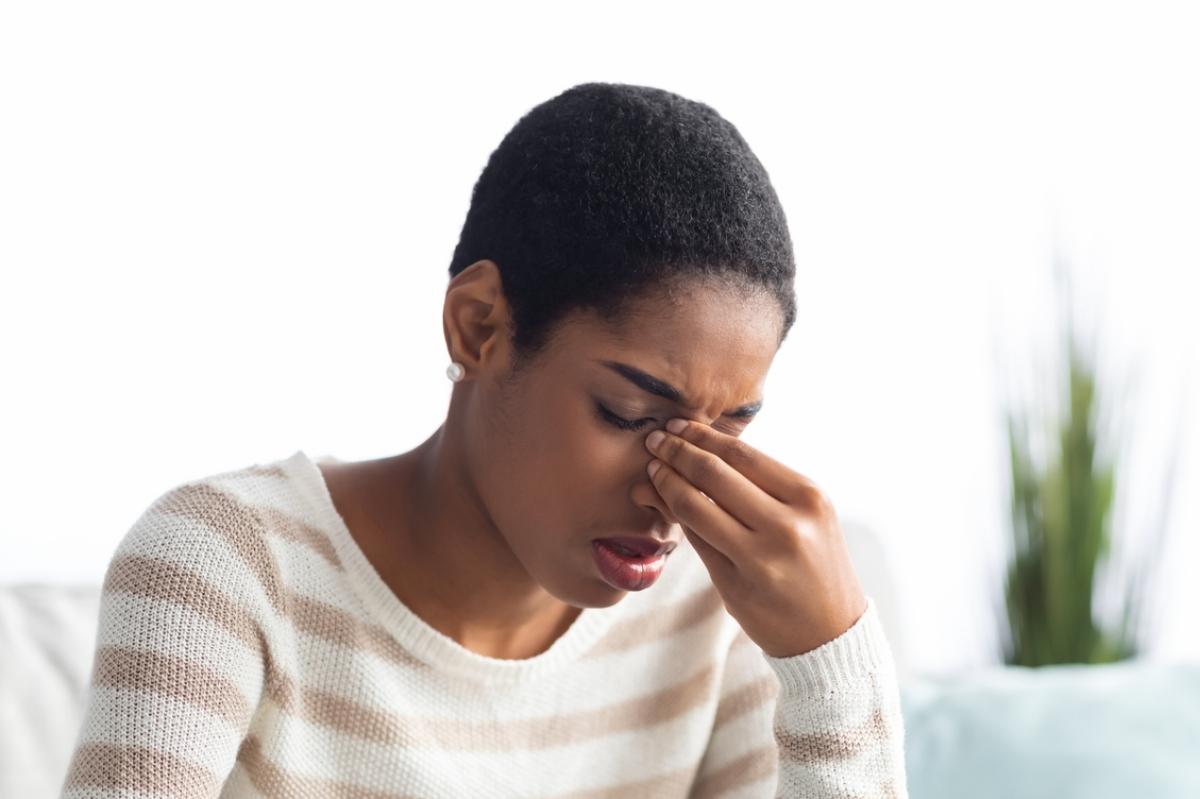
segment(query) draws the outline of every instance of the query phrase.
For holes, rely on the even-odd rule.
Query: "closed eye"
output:
[[[620,429],[630,431],[636,431],[657,420],[652,417],[648,417],[636,420],[629,420],[617,415],[601,404],[597,401],[596,408],[599,417],[604,421]]]

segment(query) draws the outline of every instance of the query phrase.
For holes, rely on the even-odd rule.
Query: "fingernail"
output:
[[[683,430],[686,425],[686,420],[674,418],[667,422],[665,426],[670,432],[678,434]]]
[[[647,444],[652,449],[656,448],[665,437],[665,434],[659,430],[654,430],[647,438]]]

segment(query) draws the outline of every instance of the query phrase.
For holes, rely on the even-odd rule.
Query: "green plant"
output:
[[[1094,611],[1098,570],[1111,554],[1111,515],[1118,478],[1116,447],[1109,446],[1118,431],[1112,424],[1117,417],[1101,413],[1106,396],[1097,376],[1096,350],[1081,345],[1070,303],[1069,280],[1058,281],[1068,284],[1064,382],[1056,385],[1065,396],[1049,423],[1044,466],[1034,462],[1029,412],[1005,411],[1011,480],[1011,551],[1004,578],[1004,603],[1007,614],[1008,640],[1004,642],[1004,661],[1010,665],[1036,666],[1060,663],[1107,663],[1137,656],[1150,566],[1156,562],[1166,525],[1163,513],[1149,545],[1125,584],[1120,609],[1121,619],[1117,630],[1102,630]],[[1057,261],[1059,278],[1066,277]],[[1169,474],[1174,478],[1174,459]]]

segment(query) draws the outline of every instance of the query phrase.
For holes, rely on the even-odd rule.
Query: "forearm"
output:
[[[907,799],[904,747],[904,733],[898,685],[891,653],[872,601],[863,617],[841,636],[810,652],[787,658],[763,656],[779,678],[781,689],[777,698],[774,727],[779,754],[777,796],[785,799],[827,797],[889,797]]]

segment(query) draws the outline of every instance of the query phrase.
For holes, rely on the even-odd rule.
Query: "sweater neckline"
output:
[[[583,608],[567,630],[545,651],[530,658],[520,659],[493,658],[470,650],[431,626],[411,609],[393,592],[356,542],[336,507],[317,462],[338,461],[337,457],[326,455],[312,459],[301,448],[281,463],[287,472],[305,488],[320,527],[327,531],[354,590],[376,621],[401,644],[418,658],[439,670],[448,671],[483,682],[512,682],[539,678],[568,664],[588,649],[610,625],[630,597],[608,608]]]

